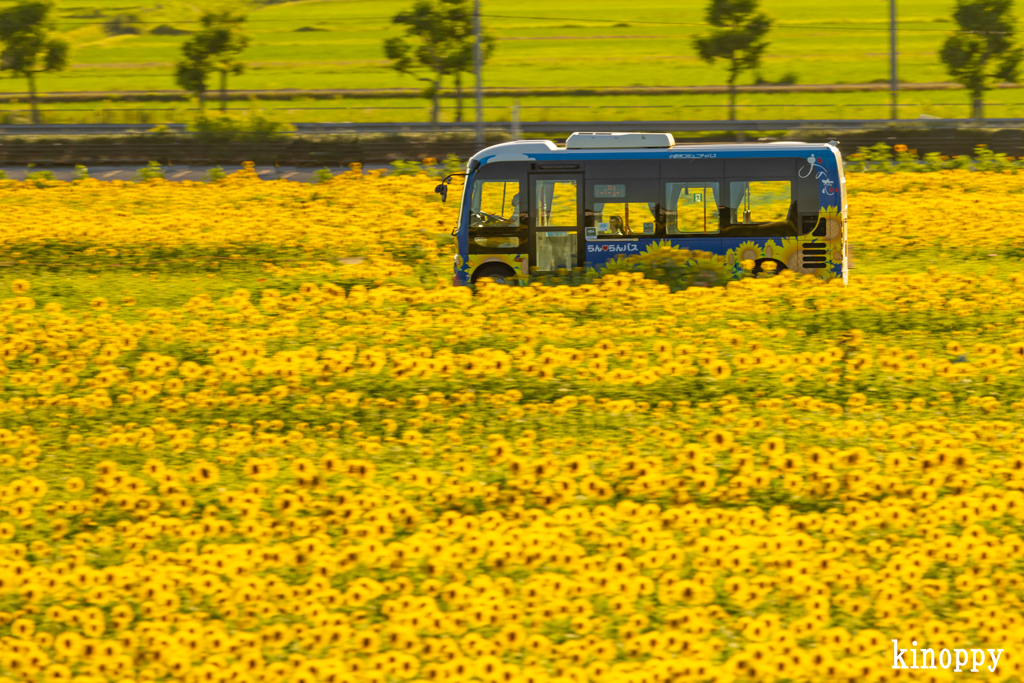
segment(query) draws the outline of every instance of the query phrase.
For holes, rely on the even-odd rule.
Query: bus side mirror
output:
[[[441,196],[442,202],[445,202],[447,198],[448,186],[443,182],[437,186],[434,191]]]

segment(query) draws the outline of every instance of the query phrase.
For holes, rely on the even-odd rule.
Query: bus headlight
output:
[[[462,259],[460,255],[458,254],[453,255],[454,267],[457,269],[461,268],[462,264]]]

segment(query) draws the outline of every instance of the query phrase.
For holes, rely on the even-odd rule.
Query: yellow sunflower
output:
[[[725,284],[732,276],[731,269],[725,265],[725,255],[718,255],[708,254],[703,257],[690,260],[687,265],[692,269],[691,280],[690,284],[698,286],[715,286]]]

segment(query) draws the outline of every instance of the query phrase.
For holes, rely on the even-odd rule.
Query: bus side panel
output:
[[[703,238],[667,239],[645,238],[606,240],[587,240],[586,245],[587,253],[586,264],[588,269],[601,270],[614,261],[628,258],[637,263],[659,252],[663,246],[670,246],[674,249],[687,250],[691,252],[702,252],[701,255],[712,254],[718,255],[720,251],[721,239],[716,237]]]
[[[845,208],[843,204],[844,191],[841,164],[837,152],[829,155],[822,154],[826,173],[824,177],[819,177],[821,204],[819,213],[824,223],[824,234],[823,239],[828,248],[828,270],[823,275],[826,279],[843,278],[845,266]]]
[[[723,237],[722,241],[725,263],[736,270],[737,277],[742,269],[742,261],[750,261],[775,260],[785,264],[791,269],[796,270],[794,254],[798,257],[799,237],[786,237],[772,236],[770,237]]]
[[[623,239],[609,240],[591,239],[586,241],[586,268],[598,270],[606,267],[608,263],[617,259],[638,255],[646,252],[654,239]]]
[[[630,270],[636,266],[653,264],[663,268],[669,265],[669,261],[678,253],[678,261],[673,264],[688,271],[694,278],[695,283],[715,284],[739,275],[738,264],[734,266],[721,252],[722,239],[717,236],[711,237],[695,237],[662,239],[650,238],[638,238],[634,240],[587,240],[587,271],[599,275],[617,270]],[[673,252],[672,257],[666,256],[665,247],[679,252]]]
[[[803,271],[828,280],[843,277],[845,263],[843,213],[841,205],[841,179],[839,175],[839,166],[835,154],[819,152],[802,160],[798,174],[801,179],[816,180],[818,203],[818,219],[816,228],[809,234],[802,236],[802,241],[808,246],[824,246],[826,259],[824,267],[809,269]]]

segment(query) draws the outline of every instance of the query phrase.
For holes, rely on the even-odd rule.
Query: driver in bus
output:
[[[519,227],[520,223],[519,196],[518,192],[511,198],[511,211],[508,217],[500,216],[493,217],[501,220],[495,220],[486,227]],[[513,248],[519,246],[519,239],[513,236],[502,236],[498,237],[480,237],[476,238],[476,242],[481,245],[490,248]]]
[[[503,227],[518,227],[520,218],[519,201],[520,193],[516,193],[511,200],[511,212],[507,220],[504,222]],[[518,238],[507,236],[492,239],[492,246],[499,248],[511,248],[520,246]]]
[[[613,215],[609,217],[609,234],[624,236],[631,233],[627,232],[623,219],[617,215]]]

